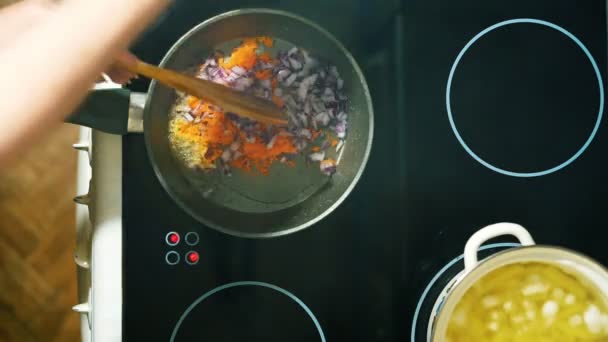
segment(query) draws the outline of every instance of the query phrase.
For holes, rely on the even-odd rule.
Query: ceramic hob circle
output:
[[[214,336],[223,341],[242,341],[246,340],[283,341],[293,340],[304,341],[318,341],[325,342],[325,336],[320,324],[314,314],[306,304],[292,293],[282,288],[272,284],[255,281],[240,281],[226,284],[215,288],[196,299],[183,313],[176,324],[171,335],[170,341],[174,342],[198,340],[204,340]],[[273,329],[279,325],[282,329]],[[287,325],[290,329],[284,329]]]

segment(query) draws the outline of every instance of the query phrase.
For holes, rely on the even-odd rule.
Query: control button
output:
[[[90,198],[88,194],[84,194],[86,195],[81,195],[74,197],[73,201],[78,204],[88,205],[90,202]]]
[[[72,145],[73,148],[79,151],[89,152],[89,144],[87,143],[76,143]]]
[[[198,253],[194,251],[191,251],[186,254],[186,260],[188,264],[193,265],[198,263],[199,259],[200,258]]]
[[[177,245],[180,241],[180,237],[178,233],[174,232],[168,232],[165,239],[167,244],[171,246],[173,246]]]
[[[72,310],[82,315],[86,315],[86,318],[88,322],[89,328],[90,330],[91,324],[91,315],[92,311],[91,298],[91,289],[89,288],[88,294],[88,298],[86,302],[78,304],[72,307]]]
[[[83,268],[88,269],[90,268],[90,264],[89,261],[81,257],[80,256],[79,254],[75,253],[74,254],[74,260],[77,265]]]
[[[173,251],[169,251],[165,256],[165,260],[167,264],[171,265],[175,265],[179,262],[180,258],[179,254],[177,252]]]
[[[195,232],[188,232],[185,236],[185,241],[188,245],[193,246],[197,245],[199,241],[199,235]]]

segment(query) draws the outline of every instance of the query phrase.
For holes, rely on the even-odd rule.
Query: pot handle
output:
[[[69,117],[65,119],[65,122],[84,126],[108,133],[114,134],[123,135],[129,132],[129,117],[131,98],[131,94],[129,89],[123,88],[117,84],[109,82],[105,82],[96,84],[83,102]]]
[[[498,223],[487,226],[479,230],[470,237],[465,246],[464,253],[465,272],[468,273],[474,269],[478,263],[477,253],[480,246],[485,242],[493,238],[503,235],[513,235],[518,239],[522,246],[534,245],[535,243],[529,232],[523,227],[517,224],[504,222],[502,223]]]

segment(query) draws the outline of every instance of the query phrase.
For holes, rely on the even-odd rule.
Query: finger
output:
[[[132,63],[137,61],[137,57],[127,51],[122,51],[115,57],[115,61],[106,72],[108,76],[113,82],[121,84],[125,84],[131,81],[132,79],[137,78],[136,74],[132,73],[120,65],[124,65],[126,63]]]

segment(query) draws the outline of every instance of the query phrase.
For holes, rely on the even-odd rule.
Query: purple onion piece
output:
[[[221,156],[221,160],[225,162],[229,162],[231,160],[232,154],[232,153],[230,149],[225,149],[227,150],[224,150]]]
[[[325,159],[325,151],[318,151],[320,152],[313,153],[309,155],[309,159],[314,162],[319,162]]]
[[[286,87],[288,87],[292,85],[295,81],[297,77],[297,74],[293,73],[288,77],[287,78],[284,83]]]
[[[237,79],[232,86],[233,89],[241,91],[244,91],[252,86],[254,82],[253,79],[245,77],[240,77],[242,78]]]
[[[318,114],[314,118],[316,122],[320,123],[322,127],[326,127],[329,123],[331,119],[328,113],[326,112],[322,112]]]
[[[306,114],[310,115],[311,113],[312,108],[311,104],[309,100],[306,100],[304,103],[303,109]]]
[[[284,96],[283,99],[288,106],[292,108],[296,108],[297,107],[297,103],[296,102],[292,96],[288,94],[289,95]]]
[[[292,68],[296,70],[300,70],[303,66],[302,63],[301,63],[294,58],[289,58],[289,61]]]
[[[302,151],[306,148],[308,144],[306,140],[304,139],[300,139],[296,140],[295,144],[294,144],[298,151]]]
[[[335,162],[332,160],[322,160],[320,164],[320,169],[322,173],[329,176],[333,175],[336,172],[337,168]]]
[[[344,121],[338,121],[335,126],[334,130],[336,134],[339,139],[343,139],[345,137],[346,133],[346,122]]]
[[[292,72],[288,69],[282,69],[278,71],[277,75],[277,79],[279,82],[283,82],[291,73]]]
[[[292,47],[287,53],[288,56],[291,56],[298,52],[300,50],[296,47]]]
[[[335,112],[333,108],[331,108],[327,110],[328,116],[329,114],[330,119],[334,119],[335,118],[335,114],[334,114]]]
[[[272,149],[276,141],[277,137],[277,135],[274,135],[267,144],[266,147],[268,149]]]
[[[344,80],[342,78],[338,78],[337,81],[337,89],[340,90],[342,89],[344,84]]]
[[[243,76],[247,74],[247,70],[242,67],[237,65],[237,66],[232,67],[231,70],[234,74],[236,74],[240,76]]]
[[[312,138],[312,134],[309,129],[303,128],[298,131],[298,136],[301,137],[305,137],[306,139],[310,139]]]
[[[330,66],[329,69],[330,74],[336,78],[336,79],[339,78],[339,74],[336,66]]]
[[[299,113],[298,115],[298,119],[302,122],[302,126],[305,127],[309,126],[308,125],[308,117],[303,113]]]
[[[298,96],[300,101],[305,101],[309,88],[313,86],[316,81],[318,77],[318,74],[314,74],[312,75],[307,77],[303,79],[299,86],[298,91]]]
[[[264,80],[260,80],[259,83],[262,87],[267,89],[271,89],[271,81],[270,79],[266,79]]]
[[[326,108],[323,102],[317,100],[312,102],[312,106],[315,112],[321,112],[326,111]]]

